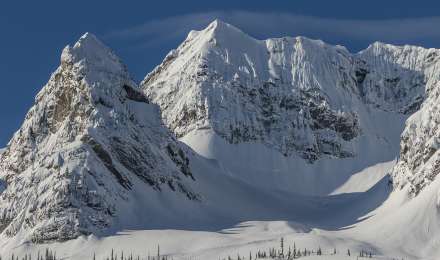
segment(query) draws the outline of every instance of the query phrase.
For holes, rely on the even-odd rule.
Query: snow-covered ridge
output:
[[[397,74],[399,75],[397,84],[391,85],[389,89],[399,89],[400,92],[416,98],[417,107],[421,106],[420,110],[415,107],[409,107],[411,112],[415,112],[405,123],[406,126],[401,137],[399,160],[392,173],[395,187],[402,189],[406,184],[409,184],[409,194],[416,195],[420,193],[422,189],[429,185],[439,173],[440,162],[437,152],[439,148],[438,139],[440,135],[438,129],[440,112],[438,108],[438,99],[440,88],[440,50],[436,49],[426,49],[421,47],[405,45],[406,46],[395,46],[387,44],[375,43],[359,54],[371,64],[373,64],[376,69],[390,78]],[[415,88],[408,88],[412,84],[400,84],[411,81],[415,82],[415,86],[420,84],[424,86],[424,94]],[[414,71],[419,73],[418,83],[411,78],[407,78],[407,71]],[[397,69],[392,65],[397,63],[401,66]],[[381,93],[376,91],[376,95]],[[401,92],[400,89],[406,90]]]
[[[438,50],[408,46],[398,47],[376,42],[360,53],[351,54],[343,46],[333,46],[318,40],[313,40],[302,37],[288,37],[264,40],[256,40],[233,26],[217,20],[201,31],[193,31],[179,47],[168,54],[161,65],[147,75],[141,85],[148,97],[160,106],[165,123],[180,137],[198,129],[211,129],[231,143],[260,142],[287,155],[298,154],[311,162],[324,157],[346,158],[356,156],[358,148],[356,144],[360,136],[370,134],[364,129],[375,126],[368,125],[375,110],[408,115],[416,111],[424,99],[425,87],[431,84],[433,64],[438,63]]]
[[[439,152],[440,144],[440,132],[439,128],[440,120],[440,113],[439,100],[440,92],[440,76],[437,74],[434,85],[427,93],[427,97],[420,110],[415,113],[407,120],[405,129],[402,135],[402,139],[401,143],[399,161],[393,171],[394,186],[402,188],[408,183],[410,187],[409,192],[412,195],[417,195],[427,186],[432,183],[440,172],[440,156]]]

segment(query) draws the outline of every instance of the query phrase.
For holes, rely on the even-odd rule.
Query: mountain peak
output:
[[[232,43],[230,42],[240,41],[240,39],[249,39],[256,40],[236,27],[221,20],[216,19],[210,23],[206,28],[201,31],[197,32],[197,36],[198,35],[202,36],[201,39],[211,40],[214,39],[218,42],[225,42]],[[192,38],[195,35],[193,30],[188,37]]]
[[[420,53],[418,52],[435,51],[439,50],[437,49],[432,49],[434,48],[429,49],[419,46],[404,44],[406,45],[398,45],[390,44],[378,41],[374,41],[376,42],[371,43],[367,48],[359,52],[361,53],[376,52],[382,52],[386,50],[393,52],[400,51],[414,51]]]
[[[223,21],[219,19],[216,19],[210,23],[207,28],[207,29],[211,29],[211,28],[215,30],[227,30],[229,29],[241,31],[239,29],[234,26]]]
[[[65,47],[62,53],[61,57],[61,61],[62,65],[69,64],[77,64],[80,66],[88,65],[86,66],[92,66],[101,70],[113,73],[119,73],[126,70],[125,67],[117,56],[113,52],[113,51],[98,39],[94,34],[87,32],[79,38],[79,39],[72,47],[69,45]]]
[[[97,36],[92,33],[88,32],[84,33],[75,44],[74,46],[78,48],[81,48],[85,49],[89,48],[93,48],[93,46],[98,46],[101,48],[107,48],[97,37]]]
[[[217,18],[211,22],[209,26],[208,24],[208,27],[213,26],[219,26],[217,25],[224,26],[222,25],[227,26],[225,25],[231,26],[231,25],[226,23],[218,18]]]

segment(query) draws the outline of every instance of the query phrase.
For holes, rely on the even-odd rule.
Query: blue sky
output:
[[[293,0],[241,1],[237,0],[201,1],[197,0],[151,1],[84,1],[80,0],[72,1],[5,1],[1,2],[0,11],[0,147],[5,146],[13,134],[19,127],[27,111],[33,103],[34,97],[42,87],[59,64],[60,52],[65,45],[74,43],[84,32],[93,32],[119,55],[126,64],[136,80],[140,80],[159,63],[169,50],[176,47],[185,37],[189,30],[202,28],[215,18],[219,18],[235,25],[244,31],[258,38],[301,35],[321,39],[332,44],[341,44],[354,52],[366,47],[374,40],[398,44],[406,43],[440,48],[440,1],[374,0],[365,1],[327,0]]]

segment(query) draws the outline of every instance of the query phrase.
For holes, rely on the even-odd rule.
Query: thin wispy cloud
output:
[[[220,19],[232,24],[253,36],[262,39],[270,37],[293,36],[301,35],[313,38],[318,38],[335,43],[343,44],[351,41],[364,42],[382,41],[399,44],[425,42],[440,43],[440,32],[437,28],[440,23],[440,17],[374,20],[338,19],[307,16],[282,13],[268,13],[241,11],[234,11],[230,12],[218,11],[219,12],[196,13],[150,21],[132,28],[127,28],[110,32],[107,36],[113,38],[126,39],[138,42],[145,47],[157,45],[167,41],[180,40],[191,30],[198,30],[202,29],[215,19]]]

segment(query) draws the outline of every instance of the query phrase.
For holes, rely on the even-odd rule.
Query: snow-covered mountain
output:
[[[186,40],[167,55],[162,63],[149,73],[138,87],[118,57],[91,34],[86,34],[72,47],[66,47],[62,53],[61,64],[38,95],[22,126],[4,150],[0,150],[0,249],[12,251],[29,240],[36,243],[58,241],[53,245],[61,250],[68,249],[65,258],[83,259],[96,251],[101,259],[112,248],[123,245],[143,255],[146,246],[166,245],[175,259],[187,259],[190,253],[201,259],[217,259],[238,250],[246,254],[263,246],[273,246],[282,236],[305,245],[372,250],[378,254],[417,258],[438,256],[440,223],[438,216],[440,179],[436,177],[440,168],[439,141],[440,50],[409,46],[395,46],[377,42],[358,53],[351,53],[345,48],[302,37],[257,40],[229,24],[216,20],[203,30],[190,32]],[[20,252],[36,252],[42,246],[19,247]],[[119,231],[132,230],[119,237]]]
[[[165,123],[177,136],[197,151],[221,161],[233,172],[240,172],[245,181],[255,179],[259,172],[266,177],[270,172],[277,171],[294,178],[273,185],[302,192],[301,187],[290,185],[300,178],[309,181],[316,191],[308,192],[315,194],[329,193],[354,173],[366,167],[396,158],[399,147],[399,137],[407,117],[419,108],[425,97],[425,87],[433,84],[439,50],[408,46],[394,46],[376,42],[359,53],[351,54],[343,46],[332,46],[318,40],[313,40],[302,37],[256,40],[229,24],[217,20],[201,31],[192,31],[181,45],[167,55],[162,64],[146,76],[141,86],[149,98],[160,106]],[[264,144],[263,150],[278,151],[282,156],[272,152],[255,154],[255,149],[247,149],[244,153],[253,155],[245,158],[232,152],[229,144],[244,146],[251,144]],[[240,158],[244,165],[230,166],[232,158]],[[266,166],[261,166],[259,157],[277,158],[273,162],[263,161]],[[304,160],[297,161],[297,157],[305,159],[312,165],[302,165]],[[227,148],[220,148],[223,139]],[[326,172],[314,177],[316,171]],[[245,173],[250,164],[250,176]],[[335,177],[334,171],[340,171],[339,177]],[[318,187],[325,182],[327,187]],[[216,144],[206,148],[211,142]]]
[[[351,96],[351,92],[357,92],[352,61],[344,48],[328,46],[321,42],[300,38],[271,39],[266,41],[257,41],[232,26],[216,20],[206,29],[200,32],[191,32],[183,44],[167,56],[163,63],[145,78],[141,86],[150,98],[161,106],[166,123],[180,138],[197,129],[212,129],[220,136],[230,143],[261,142],[274,147],[287,156],[297,150],[303,158],[313,161],[325,153],[341,158],[354,156],[354,152],[348,144],[360,134],[359,119],[356,111],[350,111],[351,103],[356,102]],[[340,68],[331,64],[341,64]],[[331,71],[327,67],[335,67]]]
[[[425,65],[421,48],[406,47],[402,48],[376,43],[361,53],[352,55],[342,46],[332,46],[319,41],[301,37],[273,39],[261,41],[252,38],[231,25],[216,20],[203,31],[190,33],[183,44],[168,54],[163,63],[146,77],[141,86],[150,99],[162,106],[164,122],[181,138],[194,130],[210,128],[230,143],[237,143],[257,141],[274,147],[284,154],[289,156],[294,150],[307,160],[314,161],[326,155],[341,158],[356,156],[356,151],[352,145],[354,140],[361,135],[366,121],[363,104],[369,104],[381,110],[399,112],[407,114],[415,111],[423,100],[424,94],[425,78],[422,70]]]
[[[25,231],[31,241],[42,242],[53,240],[66,240],[93,233],[98,233],[113,225],[114,218],[121,214],[122,206],[136,187],[135,183],[140,181],[144,183],[143,189],[180,193],[189,200],[198,200],[198,195],[191,190],[190,185],[194,181],[185,152],[166,128],[162,125],[157,107],[152,105],[131,79],[125,67],[112,51],[105,46],[91,34],[86,33],[73,47],[67,46],[62,53],[60,67],[53,73],[49,81],[36,97],[35,104],[27,114],[22,126],[12,139],[0,158],[0,179],[4,181],[5,186],[0,198],[0,233],[13,237],[21,231]]]
[[[284,154],[289,155],[295,150],[302,157],[312,162],[327,155],[340,158],[352,157],[357,155],[352,143],[362,134],[368,115],[363,115],[365,107],[405,114],[409,114],[417,110],[423,100],[426,80],[425,71],[435,57],[436,52],[416,47],[397,47],[377,42],[358,54],[350,54],[344,47],[328,45],[322,42],[301,37],[272,39],[262,41],[254,39],[232,26],[217,20],[212,23],[203,31],[190,33],[183,44],[168,54],[161,64],[142,81],[142,87],[150,98],[162,107],[164,121],[180,138],[197,129],[211,129],[230,143],[261,142],[274,147]]]

